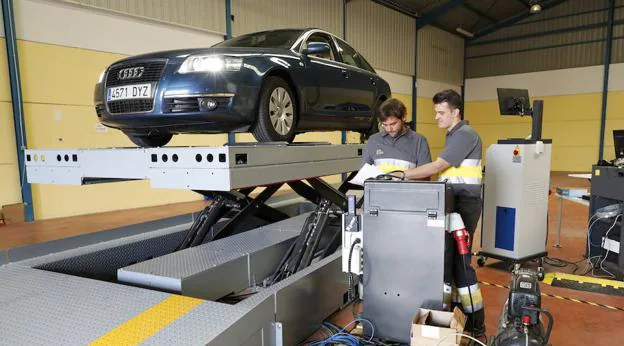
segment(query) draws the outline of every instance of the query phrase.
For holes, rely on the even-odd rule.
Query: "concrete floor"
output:
[[[129,224],[143,222],[147,219],[153,219],[196,211],[202,208],[205,202],[198,201],[185,204],[140,209],[38,222],[33,224],[9,225],[0,227],[0,249],[47,241],[119,226],[117,223]],[[555,323],[551,341],[551,345],[624,345],[624,312],[610,310],[606,308],[548,297],[543,297],[543,306],[553,314]],[[574,262],[583,259],[588,213],[587,207],[564,200],[564,221],[562,227],[561,248],[553,248],[558,219],[558,201],[553,194],[550,198],[549,218],[550,222],[548,245],[549,256]],[[482,285],[486,315],[487,334],[495,333],[500,312],[507,297],[508,290],[494,286]],[[624,298],[602,294],[584,292],[541,284],[541,292],[624,308]],[[477,269],[479,281],[508,286],[510,277],[507,272],[487,266]],[[565,175],[554,174],[551,179],[552,190],[558,186],[590,186],[587,180],[570,178]],[[349,308],[334,316],[333,321],[347,323],[353,318],[353,309]],[[555,268],[546,266],[547,271],[571,272],[574,268]],[[479,251],[478,240],[473,250]],[[116,220],[114,225],[109,224],[112,219]],[[116,218],[110,218],[112,213]],[[478,233],[474,239],[479,239]],[[492,260],[487,264],[497,262]]]
[[[555,320],[550,342],[553,346],[566,345],[624,345],[624,311],[616,311],[601,307],[546,296],[542,296],[542,307],[550,311]],[[587,236],[588,207],[568,201],[563,202],[563,218],[560,248],[554,248],[558,219],[559,200],[553,195],[556,187],[589,187],[589,181],[584,179],[571,178],[564,174],[555,174],[551,178],[552,194],[549,199],[549,217],[548,256],[572,262],[582,260]],[[510,274],[496,266],[500,261],[490,259],[482,269],[477,266],[476,260],[473,256],[473,265],[477,271],[478,279],[482,282],[481,287],[485,307],[487,335],[495,335],[501,310],[508,296],[508,290],[484,283],[508,286],[510,282]],[[551,286],[541,283],[540,288],[543,293],[619,307],[624,309],[624,297],[593,293]],[[332,316],[330,320],[341,326],[353,320],[354,309],[349,307]],[[571,273],[575,268],[571,266],[564,268],[553,267],[545,264],[546,272],[560,272]],[[479,251],[480,231],[475,236],[473,251]],[[309,340],[318,340],[324,334],[316,333]],[[581,262],[579,272],[584,272],[585,262]],[[363,307],[358,305],[354,311],[358,311]]]
[[[552,345],[624,345],[624,311],[615,311],[602,307],[542,296],[542,306],[552,313],[555,320],[551,340]],[[582,260],[586,244],[588,212],[588,207],[568,201],[563,202],[563,219],[561,237],[561,248],[554,248],[557,227],[559,202],[553,193],[550,198],[549,215],[548,256],[562,259],[572,262]],[[488,333],[495,332],[501,308],[507,297],[508,290],[482,284],[481,289],[484,297],[486,310],[486,322]],[[624,297],[584,292],[541,284],[540,289],[545,293],[624,308]],[[479,281],[508,285],[509,274],[500,270],[486,267],[476,269]],[[554,173],[551,179],[551,191],[558,187],[589,187],[589,181]],[[558,268],[545,265],[546,272],[572,272],[574,267]],[[581,262],[578,266],[583,270],[585,263]]]

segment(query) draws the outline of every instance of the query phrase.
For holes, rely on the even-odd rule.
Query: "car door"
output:
[[[346,115],[349,122],[355,121],[368,123],[374,114],[377,98],[377,76],[371,66],[361,56],[355,49],[339,38],[335,38],[338,52],[343,66],[347,73],[343,73],[345,80],[344,90],[341,95],[343,99],[339,102],[349,104],[349,111]]]
[[[332,39],[328,34],[321,32],[313,32],[302,44],[299,51],[303,53],[305,49],[310,42],[314,42],[327,43],[331,48],[330,52],[321,54],[308,54],[303,56],[303,60],[306,65],[306,79],[313,81],[305,86],[303,91],[306,103],[303,114],[299,123],[299,128],[331,129],[336,127],[347,111],[344,107],[342,94],[345,92],[345,79],[346,71],[343,64],[339,62],[338,53]]]

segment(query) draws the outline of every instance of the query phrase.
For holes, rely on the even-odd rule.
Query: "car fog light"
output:
[[[203,108],[209,111],[212,111],[216,109],[218,105],[218,103],[215,99],[211,99],[210,98],[206,99],[202,99],[201,102],[202,108]]]

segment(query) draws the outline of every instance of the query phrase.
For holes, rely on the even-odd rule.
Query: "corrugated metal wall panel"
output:
[[[615,25],[613,31],[613,37],[614,37],[612,49],[612,63],[624,63],[624,25]]]
[[[605,39],[606,35],[606,28],[595,29],[564,33],[553,35],[534,37],[501,43],[497,43],[475,46],[467,46],[467,57],[471,59],[480,56],[493,54],[508,53],[507,55],[511,55],[516,51],[548,47],[557,45],[572,44],[585,41]]]
[[[543,50],[516,53],[512,55],[494,56],[466,60],[466,78],[471,78],[522,73],[551,70],[564,68],[569,68],[599,65],[603,63],[602,55],[595,52],[604,52],[604,41],[600,42],[573,46],[568,46]]]
[[[342,37],[342,0],[232,0],[232,12],[234,19],[232,26],[233,35],[235,36],[246,33],[270,29],[317,27]]]
[[[68,2],[76,3],[133,15],[187,26],[221,33],[225,33],[226,28],[225,19],[225,0],[111,0],[61,0]]]
[[[620,8],[616,8],[614,14],[614,19],[616,20],[620,20],[624,19],[624,3],[623,3]]]
[[[347,3],[347,41],[367,59],[374,67],[385,70],[408,75],[414,75],[415,41],[416,24],[414,19],[410,17],[377,4],[369,0],[352,0]]]
[[[584,25],[595,25],[606,24],[608,0],[576,0],[568,2],[546,11],[541,15],[529,18],[521,23],[469,43],[467,47],[466,74],[468,78],[517,73],[521,73],[596,65],[603,64],[604,42],[597,42],[606,38],[606,25],[590,29],[571,31],[565,29],[574,29]],[[554,30],[562,30],[558,33],[519,39],[512,38],[528,34],[548,32]],[[501,42],[482,44],[488,41],[502,38]],[[578,15],[568,16],[576,13],[590,11],[592,12]],[[621,9],[617,9],[616,18],[620,15]],[[544,21],[545,18],[554,18]],[[470,43],[483,43],[474,45]]]
[[[457,36],[431,26],[426,26],[418,31],[418,78],[448,83],[454,85],[463,85],[464,61],[464,40]]]
[[[515,25],[501,29],[491,34],[473,41],[476,42],[487,40],[511,37],[528,32],[526,30],[534,30],[534,27],[539,27],[543,29],[539,31],[556,29],[564,27],[574,26],[581,21],[587,21],[598,16],[602,16],[606,22],[606,12],[595,12],[587,14],[565,18],[551,20],[545,21],[541,21],[544,19],[562,16],[581,12],[604,9],[608,8],[608,0],[569,0],[553,8],[547,10],[540,14],[531,16]]]

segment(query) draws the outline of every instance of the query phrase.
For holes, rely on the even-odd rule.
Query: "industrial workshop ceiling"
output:
[[[421,28],[428,24],[460,36],[471,38],[476,38],[484,36],[496,30],[517,22],[527,17],[532,13],[537,13],[565,2],[567,0],[374,0],[375,2],[413,17],[418,18],[416,27]]]

